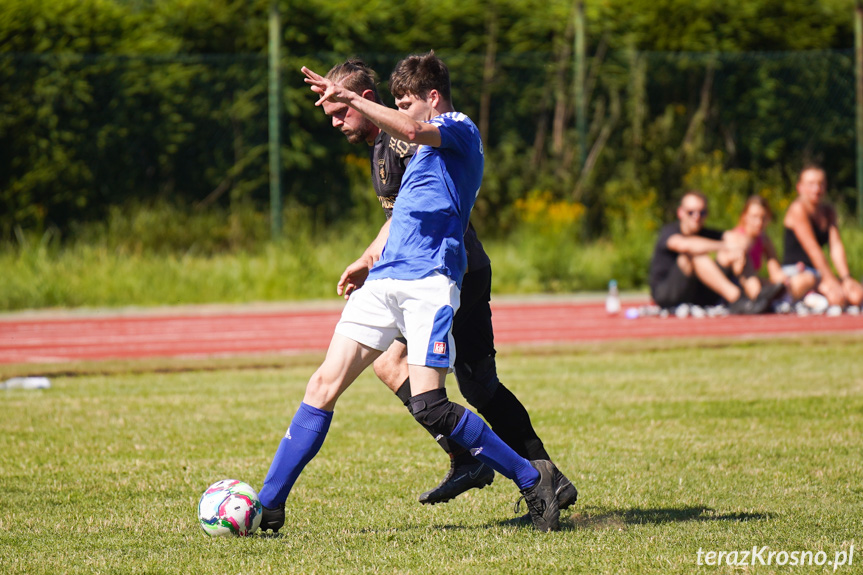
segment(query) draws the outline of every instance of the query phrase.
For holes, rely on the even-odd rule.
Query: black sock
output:
[[[411,396],[410,378],[407,378],[395,393],[396,395],[402,402],[405,407],[408,407]]]
[[[515,395],[501,383],[491,400],[480,410],[480,414],[486,419],[494,432],[519,455],[529,460],[550,460],[550,456],[545,449],[543,444],[533,428],[528,412]]]

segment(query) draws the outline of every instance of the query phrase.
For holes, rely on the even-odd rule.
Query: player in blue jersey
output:
[[[492,266],[473,227],[469,226],[465,236],[468,265],[461,291],[461,304],[454,318],[452,331],[457,351],[454,370],[462,395],[489,423],[492,429],[518,454],[530,460],[551,459],[534,429],[527,411],[515,395],[500,382],[497,375],[490,303]],[[351,143],[364,143],[370,146],[371,173],[374,189],[388,219],[396,202],[404,173],[417,148],[416,144],[395,139],[346,104],[325,101],[322,106],[326,114],[332,118],[332,125],[341,131]],[[472,488],[481,488],[492,482],[494,472],[465,449],[438,435],[437,440],[451,460],[450,469],[437,487],[421,494],[419,500],[425,504],[445,502]],[[375,373],[408,407],[411,391],[408,373],[406,344],[399,337],[374,364]],[[375,72],[360,60],[352,58],[332,68],[326,77],[372,101],[380,103]],[[380,255],[381,241],[386,237],[387,223],[376,240],[344,273],[338,285],[339,293],[349,292],[364,280],[362,274],[373,266]],[[564,486],[558,496],[560,510],[566,509],[577,500],[577,490],[555,467],[559,483]]]
[[[406,172],[379,262],[369,271],[362,288],[353,292],[336,327],[325,360],[309,380],[304,398],[274,456],[259,496],[264,507],[261,529],[278,531],[284,523],[284,504],[296,479],[324,442],[338,397],[401,333],[407,340],[412,396],[410,400],[411,412],[419,422],[471,451],[483,462],[515,482],[524,497],[535,527],[541,531],[559,530],[558,484],[550,461],[529,461],[511,450],[476,414],[448,400],[443,381],[452,368],[455,352],[450,331],[454,314],[459,306],[460,288],[467,261],[463,238],[482,177],[484,157],[477,128],[468,117],[455,111],[451,102],[448,70],[440,59],[431,53],[404,58],[396,67],[391,78],[391,89],[396,97],[397,111],[370,101],[304,67],[307,82],[319,97],[316,106],[328,101],[347,104],[391,136],[420,145]]]

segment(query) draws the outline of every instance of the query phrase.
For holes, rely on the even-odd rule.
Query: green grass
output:
[[[286,573],[291,572],[508,573],[541,572],[630,573],[833,572],[831,567],[698,567],[697,550],[733,551],[765,546],[775,551],[825,551],[828,558],[855,545],[854,564],[836,572],[860,572],[863,518],[863,361],[861,336],[706,345],[677,343],[502,351],[499,360],[500,378],[523,399],[550,453],[580,489],[580,501],[563,516],[563,532],[546,535],[510,522],[517,489],[499,476],[492,486],[431,508],[418,505],[416,495],[436,483],[445,469],[444,455],[370,372],[362,376],[341,400],[326,443],[300,479],[287,504],[287,526],[280,538],[208,539],[198,527],[195,514],[197,499],[209,483],[232,476],[259,487],[275,448],[318,361],[318,356],[250,362],[221,360],[216,370],[200,370],[187,362],[159,372],[156,364],[86,364],[71,370],[53,366],[51,390],[0,392],[4,415],[0,423],[0,561],[3,573]],[[21,366],[0,366],[0,378],[26,369]]]
[[[53,228],[42,234],[17,230],[15,241],[0,241],[0,311],[47,308],[108,307],[322,299],[335,298],[335,286],[342,271],[360,255],[376,234],[382,221],[378,206],[371,206],[339,224],[326,225],[309,209],[296,206],[286,207],[284,237],[278,242],[270,242],[267,215],[247,208],[191,212],[162,203],[149,206],[132,205],[111,210],[105,222],[78,226],[63,238]],[[578,230],[528,225],[500,238],[492,226],[482,240],[493,263],[495,295],[604,291],[610,279],[616,279],[621,289],[645,291],[655,233],[641,225],[608,238],[580,239]],[[842,235],[852,273],[859,274],[863,266],[863,231],[844,221]]]
[[[352,233],[345,237],[330,233],[318,241],[302,236],[277,244],[269,243],[247,250],[209,254],[136,252],[99,245],[80,244],[61,248],[37,244],[15,249],[0,246],[0,268],[5,272],[0,286],[0,311],[43,308],[110,307],[323,299],[336,297],[336,284],[343,269],[358,257],[373,234]],[[529,248],[508,242],[485,242],[494,262],[495,294],[515,294],[601,290],[612,276],[613,248],[605,243],[583,247],[567,246],[573,258],[561,258],[561,249],[546,250],[543,261],[524,264],[530,253]],[[549,270],[545,260],[557,262]]]

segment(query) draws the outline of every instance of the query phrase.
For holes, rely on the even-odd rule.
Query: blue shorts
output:
[[[803,272],[809,272],[815,277],[817,286],[820,283],[821,279],[820,273],[816,270],[809,266],[805,266],[802,272],[798,268],[797,264],[782,265],[782,271],[786,276],[791,277],[798,275]]]

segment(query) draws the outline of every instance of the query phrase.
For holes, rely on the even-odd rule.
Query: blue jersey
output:
[[[455,112],[435,116],[430,122],[439,128],[441,139],[440,147],[420,146],[407,168],[395,204],[388,238],[380,259],[371,270],[368,279],[421,279],[437,271],[452,278],[460,288],[467,262],[464,240],[471,212],[480,187],[484,165],[483,150],[477,127],[466,115]]]

